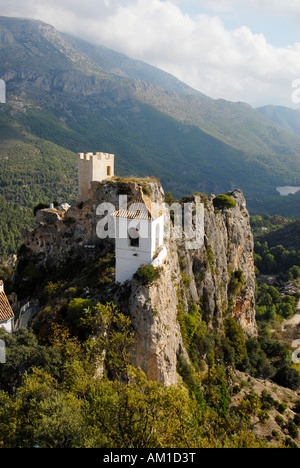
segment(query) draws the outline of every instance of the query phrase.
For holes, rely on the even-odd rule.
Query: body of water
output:
[[[285,186],[283,187],[277,187],[276,189],[280,194],[282,196],[288,196],[290,194],[294,194],[300,191],[300,187]]]

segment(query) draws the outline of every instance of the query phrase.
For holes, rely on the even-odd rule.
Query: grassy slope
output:
[[[76,199],[77,184],[76,179],[76,170],[77,158],[73,153],[50,142],[32,135],[26,131],[19,125],[13,122],[6,114],[0,113],[0,257],[5,257],[11,253],[15,253],[20,243],[20,230],[25,224],[34,224],[33,209],[39,202],[49,203],[54,200],[63,201],[71,201]]]

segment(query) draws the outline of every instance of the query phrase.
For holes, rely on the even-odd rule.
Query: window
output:
[[[128,232],[129,238],[129,245],[132,247],[139,248],[140,244],[140,242],[139,229],[135,228],[130,228]]]
[[[108,166],[107,169],[107,176],[111,176],[111,166]]]

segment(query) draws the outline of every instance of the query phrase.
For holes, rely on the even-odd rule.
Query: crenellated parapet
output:
[[[112,154],[100,152],[95,153],[97,154],[89,153],[79,153],[78,156],[80,160],[91,161],[95,160],[100,161],[105,161],[109,160],[114,162],[114,155]]]

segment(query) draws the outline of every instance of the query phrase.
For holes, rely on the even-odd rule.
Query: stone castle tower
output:
[[[89,191],[91,182],[96,181],[100,182],[103,180],[110,178],[114,176],[114,155],[105,153],[95,153],[97,154],[89,153],[85,154],[80,152],[78,155],[78,191],[79,201],[87,201],[89,198]]]

